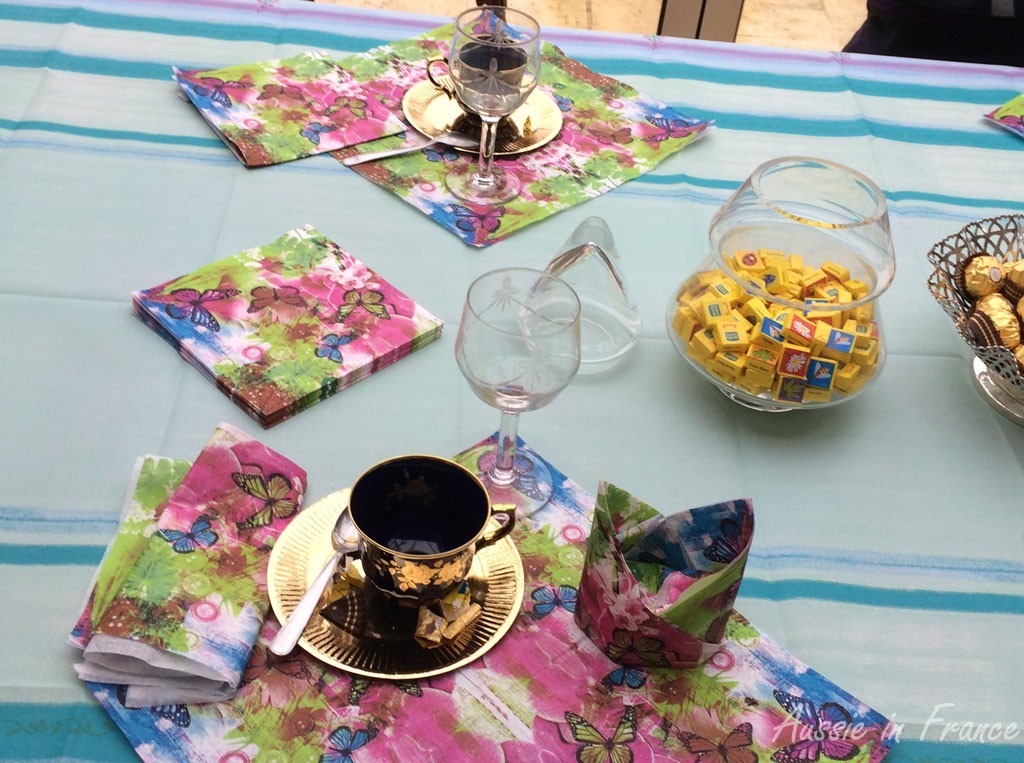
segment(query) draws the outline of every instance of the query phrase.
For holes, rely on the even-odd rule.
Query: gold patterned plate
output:
[[[506,538],[479,551],[474,558],[469,578],[473,600],[482,606],[482,615],[451,643],[433,648],[422,647],[413,639],[417,610],[398,606],[383,598],[370,583],[366,583],[357,615],[372,627],[360,627],[359,634],[340,628],[315,612],[297,644],[314,657],[328,664],[358,675],[396,680],[410,680],[441,674],[468,664],[494,647],[508,631],[520,611],[524,590],[524,573],[521,559],[512,539]],[[345,489],[327,496],[308,507],[295,517],[282,533],[271,553],[268,565],[268,587],[271,606],[278,621],[285,622],[332,552],[331,532],[348,499],[349,490]]]
[[[495,147],[495,155],[512,155],[538,149],[559,135],[563,122],[562,113],[551,96],[542,91],[534,90],[523,105],[499,123]],[[409,123],[420,132],[432,138],[448,131],[454,131],[478,139],[480,134],[479,119],[466,113],[456,99],[426,79],[409,89],[404,96],[402,105],[404,114]],[[461,149],[455,149],[475,153],[476,149]]]

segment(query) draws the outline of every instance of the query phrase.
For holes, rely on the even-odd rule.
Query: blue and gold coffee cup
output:
[[[350,517],[359,535],[359,550],[365,579],[385,594],[403,604],[416,607],[439,599],[468,577],[475,552],[507,536],[515,526],[515,507],[511,505],[492,505],[486,490],[477,476],[457,463],[440,457],[421,455],[405,455],[386,460],[368,469],[353,484],[349,500]],[[504,517],[497,529],[489,528],[492,518]]]

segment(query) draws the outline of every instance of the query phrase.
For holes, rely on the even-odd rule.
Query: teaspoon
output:
[[[280,656],[286,655],[293,650],[313,613],[325,589],[343,557],[357,550],[358,546],[358,533],[349,516],[347,505],[334,525],[331,538],[334,551],[326,562],[323,568],[306,591],[269,646],[271,652]]]

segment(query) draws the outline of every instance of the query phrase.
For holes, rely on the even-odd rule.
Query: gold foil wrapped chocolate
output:
[[[981,311],[993,318],[1000,313],[1014,313],[1014,308],[1011,302],[1001,294],[997,293],[993,293],[980,298],[975,305],[975,311]]]
[[[999,333],[992,319],[985,312],[976,311],[967,320],[965,324],[965,333],[969,336],[973,343],[979,346],[997,346],[1001,344]]]
[[[989,255],[979,255],[968,260],[964,263],[960,276],[965,292],[974,297],[983,297],[997,292],[1001,288],[1004,275],[1003,264],[996,258]]]
[[[1024,260],[1004,264],[1004,274],[1002,292],[1012,303],[1017,304],[1019,310],[1021,298],[1024,298]]]
[[[1020,323],[1015,313],[1011,312],[1001,311],[991,317],[999,336],[1000,342],[1004,347],[1012,350],[1021,344],[1021,340]]]

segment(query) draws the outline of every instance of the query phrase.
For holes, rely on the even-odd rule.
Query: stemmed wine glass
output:
[[[537,85],[540,71],[540,29],[538,23],[526,13],[502,7],[485,5],[464,11],[456,18],[454,35],[448,60],[450,73],[456,96],[465,109],[478,115],[481,121],[481,134],[477,164],[458,168],[447,175],[446,182],[452,193],[463,201],[487,205],[503,203],[517,196],[522,185],[515,174],[493,165],[497,124],[501,118],[510,114],[523,103]]]
[[[580,302],[574,290],[562,280],[542,271],[525,268],[496,269],[479,277],[469,287],[454,349],[459,368],[478,397],[501,411],[501,422],[495,450],[482,454],[476,466],[494,501],[516,503],[523,514],[530,515],[545,504],[553,491],[551,472],[544,463],[516,449],[518,414],[549,404],[576,375],[580,361]]]

